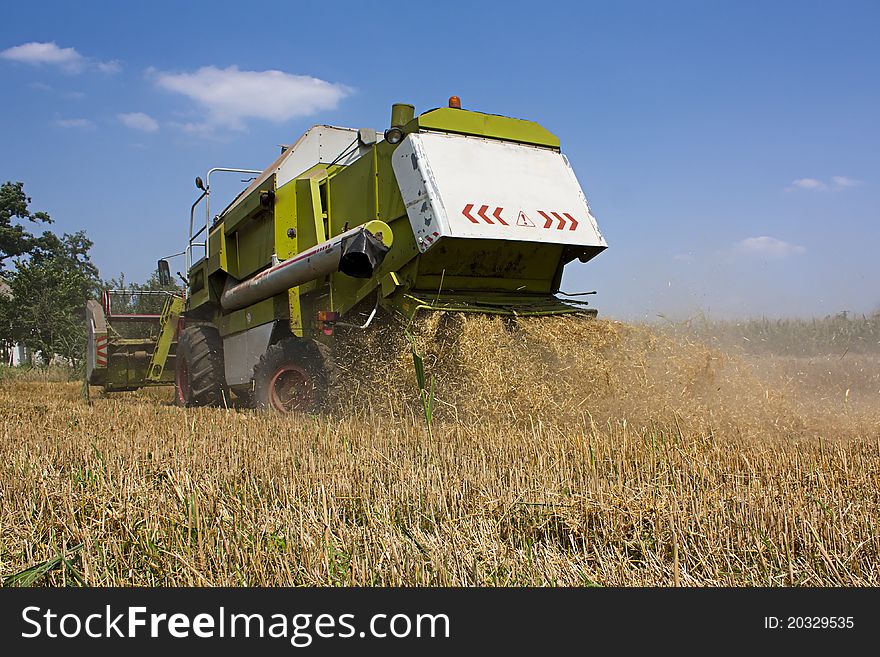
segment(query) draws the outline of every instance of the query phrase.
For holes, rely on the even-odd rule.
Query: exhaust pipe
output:
[[[230,278],[221,297],[221,306],[226,312],[240,309],[276,295],[292,288],[336,272],[340,272],[355,278],[370,278],[381,264],[393,243],[393,235],[389,226],[382,221],[374,220],[339,235],[273,266],[242,282],[235,282]]]

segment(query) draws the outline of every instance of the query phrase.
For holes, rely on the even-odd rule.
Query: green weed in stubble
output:
[[[0,588],[27,587],[33,587],[42,582],[51,571],[58,569],[62,570],[66,576],[70,578],[70,582],[78,586],[86,586],[82,573],[74,566],[72,557],[83,548],[82,544],[67,549],[66,554],[60,552],[54,557],[45,561],[12,574],[0,580]]]
[[[418,350],[417,344],[415,338],[408,332],[405,333],[410,343],[413,363],[415,373],[419,392],[420,401],[423,411],[429,439],[433,439],[432,430],[432,425],[434,406],[435,381],[433,375],[428,385],[426,378],[424,361]]]

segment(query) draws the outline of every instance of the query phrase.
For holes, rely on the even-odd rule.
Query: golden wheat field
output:
[[[0,573],[6,585],[455,585],[880,586],[880,357],[863,354],[805,357],[736,354],[644,327],[584,318],[519,319],[516,324],[486,317],[432,316],[415,328],[414,339],[436,397],[430,430],[425,421],[408,340],[399,330],[339,337],[340,382],[325,414],[285,416],[235,408],[185,409],[172,406],[170,388],[104,396],[92,388],[90,404],[81,397],[81,384],[48,380],[46,376],[13,377],[0,383]]]

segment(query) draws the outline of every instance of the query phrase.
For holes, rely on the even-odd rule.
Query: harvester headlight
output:
[[[391,127],[384,132],[384,137],[387,142],[391,144],[398,144],[403,138],[403,131],[398,127]]]

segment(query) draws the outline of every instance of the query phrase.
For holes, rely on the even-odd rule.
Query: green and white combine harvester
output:
[[[192,206],[188,244],[180,255],[187,261],[184,296],[168,295],[161,314],[112,314],[113,290],[88,306],[88,382],[109,392],[175,384],[177,401],[186,406],[230,404],[230,392],[242,403],[285,411],[317,409],[328,391],[333,344],[351,330],[371,330],[376,312],[386,312],[407,325],[421,310],[523,316],[589,313],[585,302],[559,299],[563,266],[576,259],[585,263],[607,247],[579,184],[554,135],[534,122],[464,110],[455,96],[448,105],[416,116],[412,105],[394,104],[390,128],[380,135],[374,130],[315,125],[262,172],[218,167],[195,181],[202,194]],[[210,215],[211,175],[226,170],[257,176],[218,216]],[[153,338],[129,338],[113,326],[135,321],[154,322]],[[194,212],[204,201],[206,222],[196,229]],[[168,260],[160,260],[159,273],[165,284],[171,281]]]

